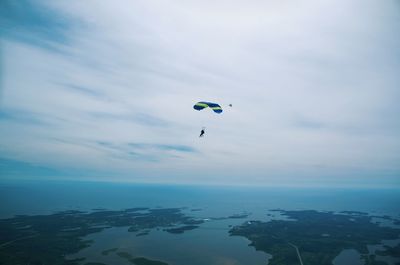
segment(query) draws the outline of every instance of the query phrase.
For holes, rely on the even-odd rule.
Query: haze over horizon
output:
[[[400,59],[400,3],[394,0],[308,1],[293,3],[285,1],[202,1],[197,3],[180,1],[94,1],[6,0],[0,2],[0,43],[1,47],[0,90],[0,170],[2,179],[59,179],[194,184],[372,187],[400,187]],[[218,102],[225,111],[219,116],[208,109],[198,112],[192,108],[197,101]],[[207,130],[204,138],[197,137],[203,125]]]

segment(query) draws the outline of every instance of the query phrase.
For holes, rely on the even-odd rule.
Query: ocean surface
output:
[[[101,255],[103,250],[114,248],[136,255],[165,261],[171,264],[238,264],[265,264],[271,256],[247,245],[251,242],[244,238],[228,236],[229,226],[240,224],[248,220],[270,220],[269,210],[275,209],[294,210],[343,211],[359,211],[377,215],[388,215],[400,218],[400,191],[395,189],[378,190],[370,189],[301,188],[251,187],[225,187],[133,184],[121,183],[54,181],[26,181],[22,182],[2,181],[0,185],[0,218],[7,218],[17,215],[25,214],[29,215],[48,214],[65,210],[73,210],[90,211],[94,209],[102,209],[119,210],[136,207],[162,208],[179,207],[188,215],[200,218],[225,217],[232,215],[246,213],[250,216],[246,219],[227,219],[203,223],[200,228],[188,231],[183,234],[171,234],[158,230],[153,230],[146,236],[137,237],[134,233],[130,233],[123,227],[106,229],[99,233],[92,234],[86,237],[94,242],[90,247],[68,257],[70,258],[85,257],[87,262],[102,262],[110,264],[130,264],[116,255]],[[346,250],[335,260],[334,265],[351,264],[359,264],[357,252]]]
[[[264,210],[280,208],[286,210],[301,210],[308,209],[328,211],[340,211],[347,210],[360,211],[377,214],[400,215],[400,189],[377,190],[373,189],[299,188],[253,187],[244,187],[159,185],[96,182],[46,181],[0,182],[0,218],[6,218],[18,214],[46,214],[64,210],[91,210],[95,208],[101,208],[117,210],[133,207],[180,207],[201,208],[204,214],[221,216],[229,214],[240,213],[244,211],[252,213],[253,218],[266,218]]]

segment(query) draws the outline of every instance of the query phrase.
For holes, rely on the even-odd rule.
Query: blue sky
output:
[[[63,179],[195,184],[392,187],[400,187],[400,85],[400,6],[398,1],[361,0],[343,1],[303,1],[299,4],[280,1],[93,1],[5,0],[0,3],[1,41],[0,139],[0,167],[2,179]],[[221,116],[206,110],[199,112],[192,109],[193,104],[200,100],[220,103],[224,110]],[[207,135],[199,140],[198,135],[204,125]]]

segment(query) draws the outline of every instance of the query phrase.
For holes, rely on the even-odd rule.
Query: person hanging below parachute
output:
[[[205,132],[205,127],[203,127],[200,133],[199,137],[203,137]]]
[[[204,102],[202,101],[197,103],[192,107],[196,110],[200,111],[206,108],[208,108],[212,109],[215,113],[220,114],[223,112],[223,111],[220,105],[216,103],[208,102]],[[205,133],[205,127],[203,127],[200,133],[199,137],[203,137]]]

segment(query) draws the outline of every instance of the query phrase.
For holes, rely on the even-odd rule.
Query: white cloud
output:
[[[399,95],[399,55],[400,40],[396,34],[400,27],[400,15],[396,10],[396,2],[355,1],[309,1],[298,3],[283,1],[233,1],[171,2],[127,1],[106,2],[92,1],[79,2],[61,1],[47,3],[71,20],[66,42],[55,44],[58,52],[9,39],[3,39],[4,75],[2,109],[29,112],[48,124],[33,124],[5,118],[0,123],[1,132],[0,151],[3,156],[49,165],[107,171],[121,178],[132,180],[179,182],[254,183],[283,183],[300,184],[304,182],[332,183],[353,182],[380,183],[375,178],[386,178],[385,183],[399,184],[397,178],[400,172],[399,109],[396,99]],[[131,155],[128,143],[192,147],[197,152],[181,152],[177,150],[143,149],[139,154]],[[192,106],[198,99],[220,102],[225,110],[222,115],[193,111]],[[202,126],[207,126],[205,139],[198,139],[197,135]],[[112,143],[115,148],[106,148],[97,142]]]

